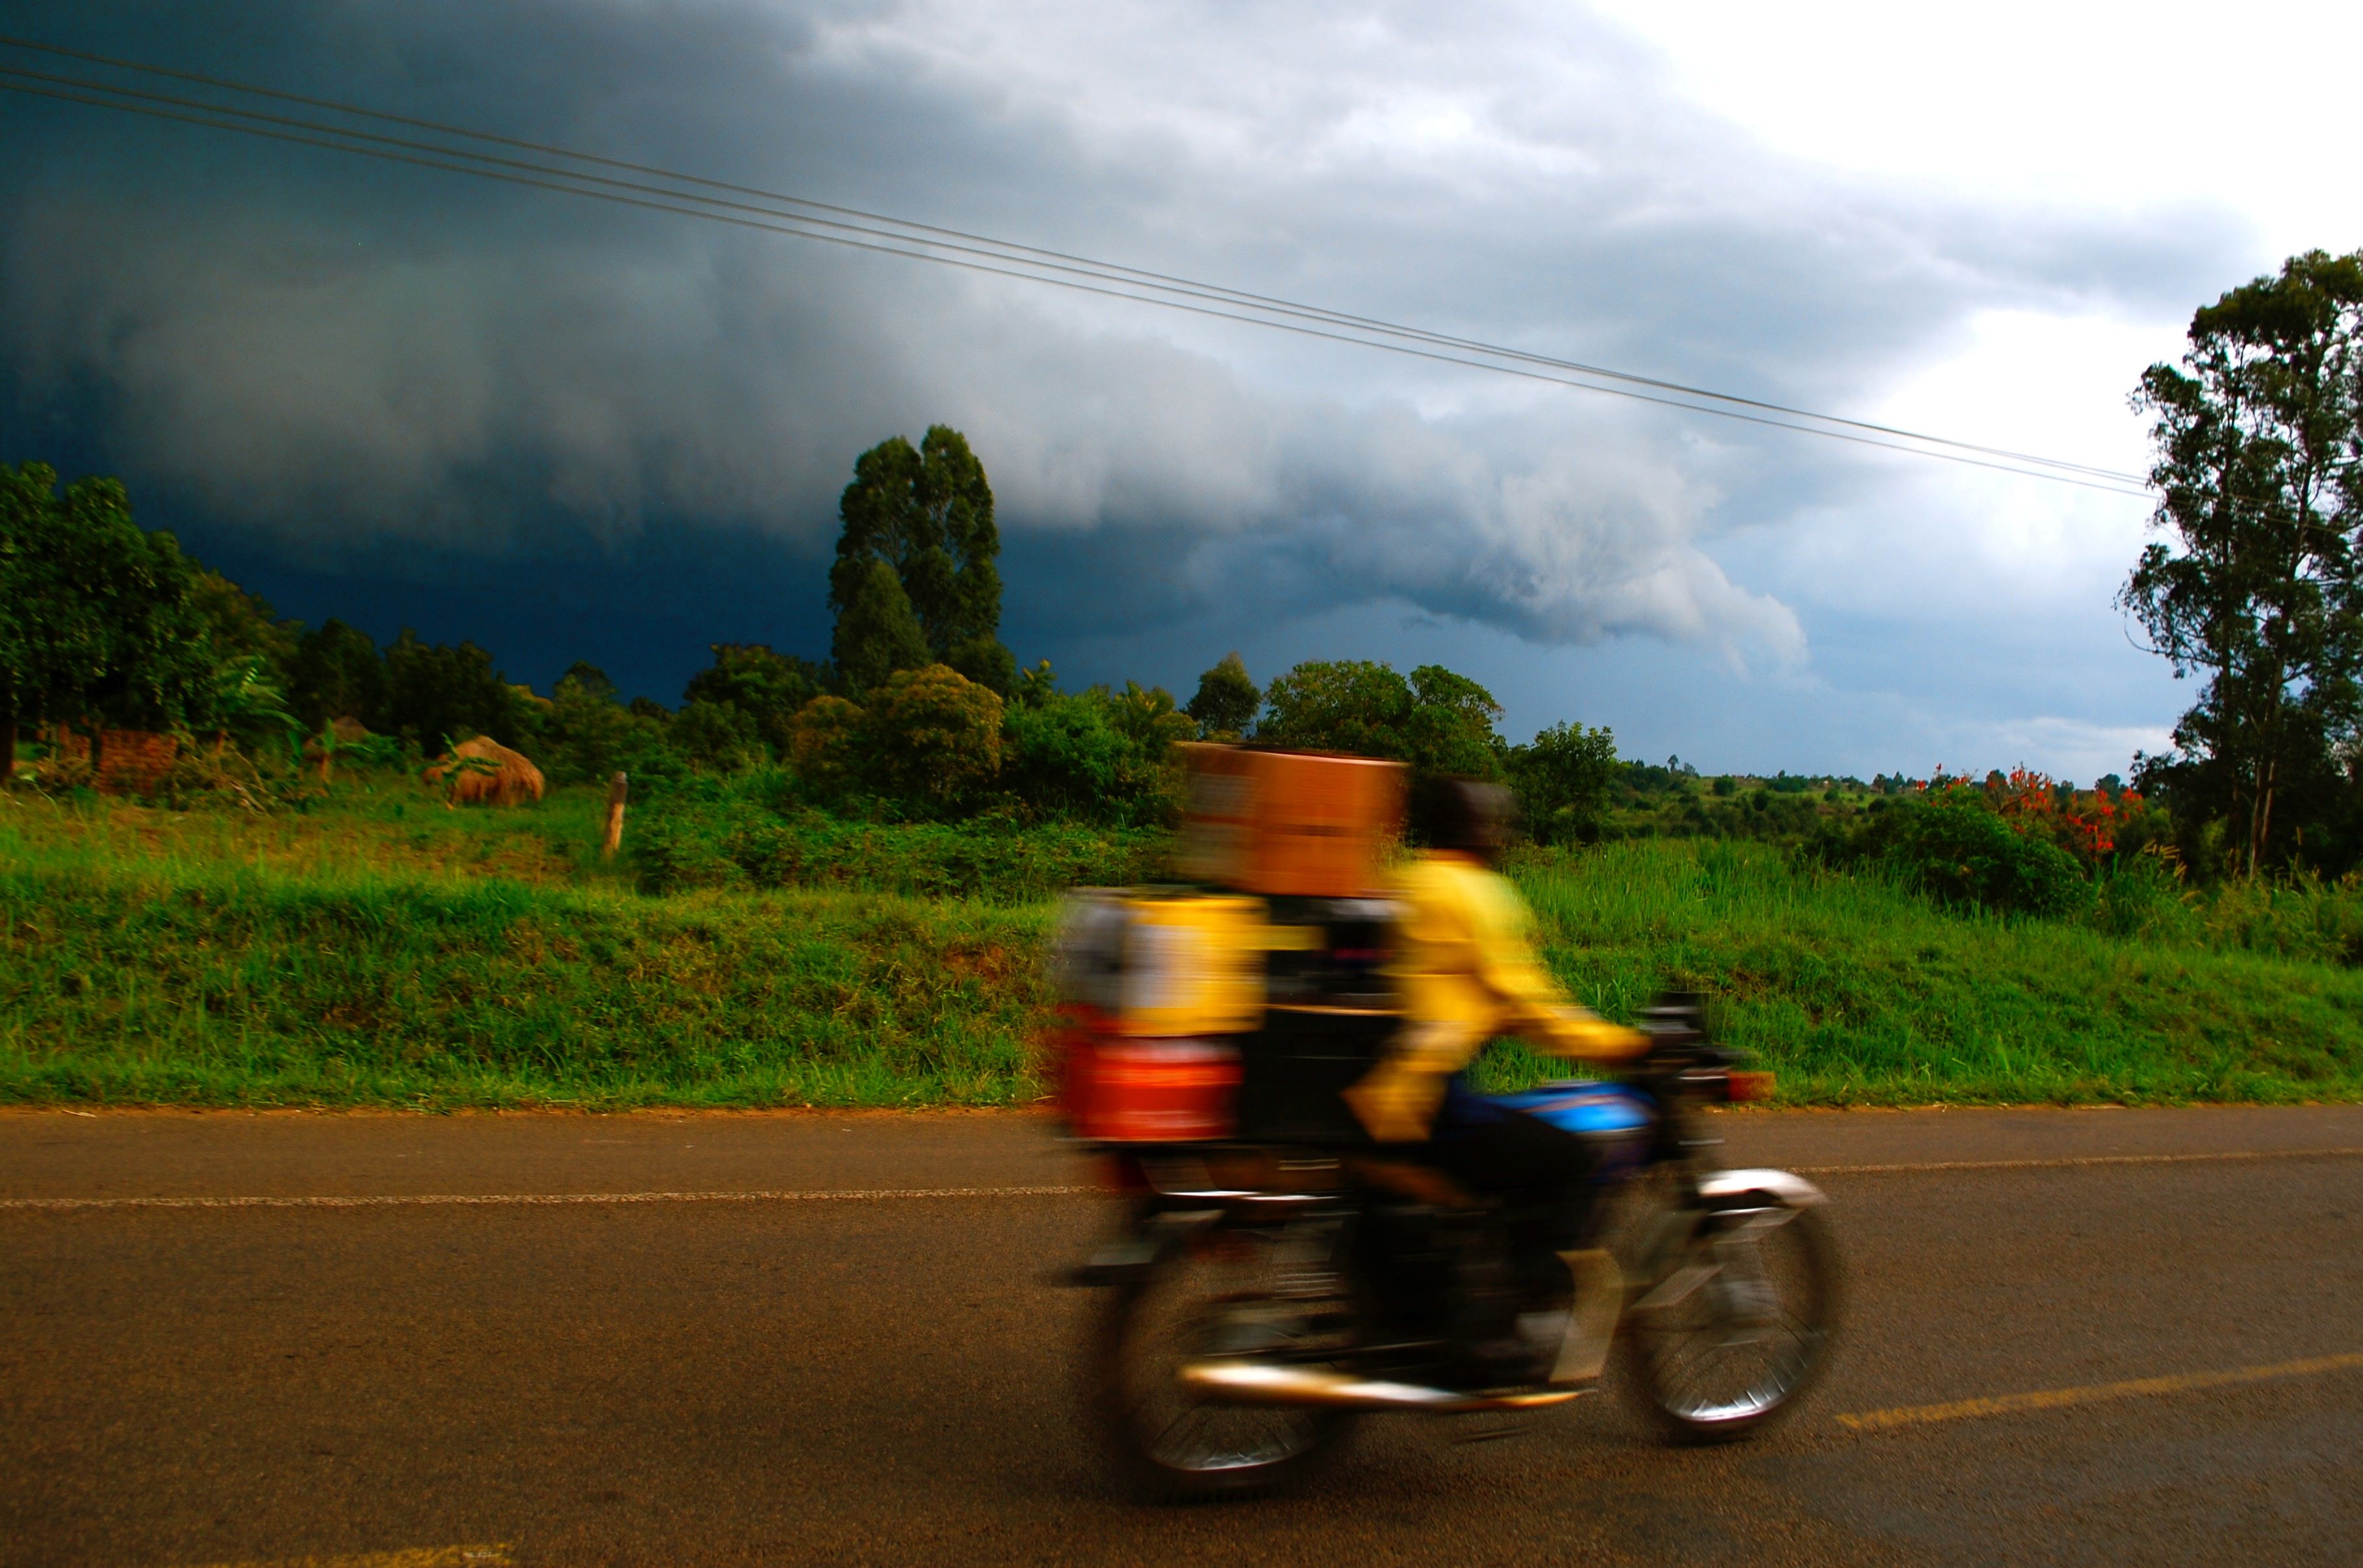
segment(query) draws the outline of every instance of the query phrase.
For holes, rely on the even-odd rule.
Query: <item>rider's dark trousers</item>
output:
[[[1592,1209],[1594,1154],[1582,1139],[1543,1120],[1474,1095],[1456,1077],[1437,1123],[1428,1155],[1434,1164],[1476,1192],[1500,1198],[1513,1213],[1525,1217],[1531,1239],[1557,1252],[1581,1247],[1586,1242]]]

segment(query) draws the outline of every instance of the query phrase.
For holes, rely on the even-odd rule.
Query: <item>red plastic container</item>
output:
[[[1230,1136],[1236,1125],[1236,1099],[1242,1070],[1237,1050],[1226,1043],[1204,1039],[1127,1038],[1103,1033],[1079,1019],[1069,1028],[1064,1043],[1062,1105],[1072,1136],[1088,1141],[1122,1143],[1164,1143],[1214,1141]]]

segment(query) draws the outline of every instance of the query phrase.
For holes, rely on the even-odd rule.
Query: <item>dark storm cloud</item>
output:
[[[1846,454],[1575,394],[1532,390],[782,239],[51,103],[0,103],[12,225],[0,246],[0,347],[17,432],[76,425],[75,438],[242,556],[327,573],[387,557],[524,589],[569,551],[632,563],[625,577],[661,599],[671,539],[771,537],[789,559],[818,559],[852,454],[887,433],[952,422],[986,457],[1026,582],[1013,588],[1013,628],[1051,639],[1196,616],[1278,617],[1387,599],[1553,644],[1637,632],[1775,664],[1800,657],[1804,637],[1790,607],[1731,581],[1707,547],[1717,535],[1864,484]],[[2229,231],[2210,215],[1997,214],[1783,166],[1664,95],[1647,61],[1614,36],[1549,12],[1259,6],[1251,47],[1221,12],[1134,16],[1136,38],[1092,55],[1105,7],[1014,7],[992,27],[922,6],[519,3],[9,9],[3,30],[896,212],[1786,399],[1848,405],[1888,373],[1951,342],[1977,309],[2186,300],[2224,270]]]

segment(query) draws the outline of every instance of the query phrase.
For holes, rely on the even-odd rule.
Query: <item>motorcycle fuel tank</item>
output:
[[[1485,1097],[1495,1104],[1536,1117],[1583,1138],[1600,1153],[1599,1175],[1604,1179],[1618,1177],[1638,1168],[1645,1162],[1659,1113],[1647,1097],[1624,1085],[1608,1082],[1578,1081],[1551,1084],[1516,1094]]]

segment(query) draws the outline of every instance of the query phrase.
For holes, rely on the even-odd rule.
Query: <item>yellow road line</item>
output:
[[[2045,1169],[2338,1158],[2363,1156],[2363,1147],[2342,1146],[2309,1149],[2097,1155],[1880,1164],[1800,1165],[1789,1167],[1802,1176],[1836,1176],[1936,1173],[1994,1170]]]
[[[2363,1369],[2363,1353],[2351,1353],[2250,1367],[2140,1378],[2107,1384],[2014,1394],[1937,1404],[1837,1415],[1839,1424],[1853,1430],[1874,1430],[2011,1414],[2119,1399],[2188,1392],[2236,1385]]]
[[[505,1544],[477,1544],[437,1547],[418,1547],[367,1553],[304,1557],[216,1565],[216,1568],[510,1568],[514,1562]]]

